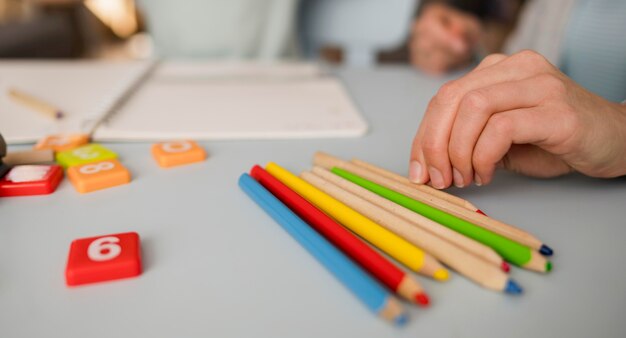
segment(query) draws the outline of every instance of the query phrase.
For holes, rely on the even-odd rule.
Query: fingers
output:
[[[503,159],[502,163],[504,168],[514,172],[530,176],[544,178],[560,176],[575,171],[563,159],[537,146],[528,144],[519,145],[513,144]]]
[[[424,169],[421,174],[409,177],[416,183],[424,183],[430,179],[432,186],[438,188],[445,188],[451,184],[453,175],[448,150],[452,130],[461,99],[470,91],[510,81],[519,81],[543,73],[555,72],[555,68],[548,63],[543,57],[533,52],[525,51],[503,59],[498,56],[491,57],[482,65],[460,79],[446,83],[431,100],[429,104],[413,144],[411,161],[420,161],[419,166]]]
[[[528,144],[539,143],[543,140],[549,137],[552,132],[553,126],[545,122],[544,116],[547,114],[542,109],[534,108],[522,108],[508,111],[496,114],[489,119],[478,139],[474,148],[472,158],[472,165],[475,173],[474,180],[477,185],[488,184],[492,179],[496,166],[505,156],[513,144]]]
[[[423,12],[413,25],[410,47],[412,64],[429,73],[439,74],[463,63],[469,61],[474,43],[474,39],[466,38],[466,36],[474,37],[475,29],[473,24],[476,20],[444,5],[434,4],[426,7]]]
[[[485,126],[492,115],[502,112],[520,108],[526,108],[538,105],[546,97],[546,92],[543,87],[539,85],[542,81],[535,77],[520,81],[506,82],[470,91],[461,99],[453,126],[448,147],[450,161],[452,165],[454,186],[461,187],[471,184],[473,177],[472,157],[475,145]]]
[[[498,53],[494,53],[489,55],[484,58],[483,59],[474,70],[474,71],[482,69],[496,64],[507,58],[507,55]]]

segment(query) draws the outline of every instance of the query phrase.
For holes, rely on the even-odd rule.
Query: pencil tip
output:
[[[522,289],[516,282],[511,279],[510,278],[507,282],[507,284],[504,291],[507,293],[512,294],[520,294],[522,293]]]
[[[408,320],[408,315],[404,312],[395,317],[394,322],[397,326],[403,326],[407,324]]]
[[[429,297],[424,293],[419,293],[415,295],[415,299],[416,303],[421,305],[424,306],[424,307],[429,305]]]
[[[487,216],[482,210],[478,209],[477,208],[476,212],[485,216]]]
[[[254,165],[251,169],[249,175],[253,177],[254,179],[259,180],[260,180],[260,177],[262,169],[259,165]]]
[[[62,111],[56,111],[55,116],[58,120],[59,119],[63,118],[64,115]]]
[[[501,267],[503,271],[508,273],[509,271],[510,273],[510,265],[505,261],[503,261],[501,265]]]
[[[552,269],[552,264],[549,260],[546,264],[545,269],[546,272],[550,272]]]
[[[539,251],[542,255],[547,256],[552,256],[553,254],[553,250],[551,248],[544,244],[543,243]]]
[[[440,269],[434,272],[433,277],[436,280],[443,281],[447,280],[449,278],[449,274],[447,270],[445,269]]]

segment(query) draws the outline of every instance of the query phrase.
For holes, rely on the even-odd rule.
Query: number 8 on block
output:
[[[85,193],[103,189],[128,183],[131,179],[130,172],[117,160],[112,159],[71,167],[69,168],[67,173],[68,177],[78,192]]]
[[[134,232],[124,233],[88,238],[74,240],[71,244],[65,273],[67,286],[72,286],[132,277],[140,275],[142,269],[141,264],[139,235]]]

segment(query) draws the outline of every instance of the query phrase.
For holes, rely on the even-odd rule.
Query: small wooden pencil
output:
[[[423,192],[447,201],[475,212],[482,212],[470,202],[459,197],[438,189],[436,189],[424,184],[416,184],[412,182],[407,178],[364,161],[354,158],[350,162],[380,175],[396,181]]]
[[[350,232],[285,185],[272,176],[259,166],[254,166],[249,174],[258,181],[275,196],[300,217],[332,243],[390,289],[412,302],[425,306],[429,304],[429,299],[421,286],[414,278],[397,267]]]
[[[315,166],[311,172],[316,175],[337,186],[356,195],[377,206],[382,208],[447,241],[495,266],[500,268],[507,273],[511,267],[491,248],[444,226],[382,197],[367,190],[334,174],[326,169]]]
[[[398,192],[354,174],[346,170],[335,167],[330,171],[375,193],[439,223],[480,242],[491,247],[507,261],[521,267],[540,272],[549,272],[552,268],[552,264],[536,251],[524,245],[479,226],[438,209],[434,207],[411,198]]]
[[[404,325],[407,321],[407,315],[398,301],[364,271],[319,234],[312,229],[259,183],[247,174],[242,174],[239,180],[239,185],[243,191],[278,223],[331,273],[372,311],[379,316],[397,325]]]
[[[17,165],[34,164],[43,164],[54,163],[55,159],[54,155],[54,151],[50,150],[25,150],[27,151],[10,152],[2,159],[5,164],[13,166]]]
[[[534,236],[516,227],[491,218],[483,214],[471,211],[447,201],[432,197],[433,196],[411,188],[398,182],[353,164],[333,157],[332,156],[318,151],[314,156],[314,164],[330,170],[334,167],[346,170],[361,177],[381,185],[452,215],[522,244],[540,252],[543,255],[550,256],[553,252],[551,248]]]
[[[453,244],[369,202],[358,195],[348,191],[310,172],[304,172],[300,176],[311,184],[382,226],[420,247],[451,268],[482,286],[493,290],[516,294],[521,293],[521,288],[499,268],[465,251]],[[358,192],[364,195],[372,192],[363,189]]]
[[[449,272],[433,257],[421,249],[367,218],[278,165],[270,162],[266,167],[266,171],[321,210],[377,248],[384,252],[413,271],[433,278],[439,281],[446,281],[449,277]]]
[[[8,96],[12,98],[15,101],[21,104],[30,108],[35,111],[40,113],[45,116],[55,119],[61,119],[65,114],[58,108],[36,97],[22,91],[13,88],[8,90]]]

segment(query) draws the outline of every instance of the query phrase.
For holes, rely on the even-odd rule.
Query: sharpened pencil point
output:
[[[476,212],[483,215],[487,216],[482,210],[478,209],[477,208]]]
[[[64,114],[62,111],[56,111],[55,113],[55,117],[56,119],[60,119],[63,118]]]
[[[443,269],[440,269],[434,272],[433,277],[435,280],[444,281],[445,281],[449,279],[449,274],[447,270]]]
[[[510,265],[505,261],[503,261],[501,267],[503,271],[508,273],[509,271],[510,273]]]
[[[545,270],[546,272],[550,272],[552,269],[552,264],[549,260],[546,264]]]
[[[510,279],[509,279],[506,286],[504,291],[507,293],[512,294],[521,294],[522,292],[522,288],[514,281]]]
[[[544,244],[543,243],[539,251],[542,255],[547,256],[552,256],[553,254],[553,250],[551,248]]]
[[[424,306],[428,306],[430,301],[429,302],[429,297],[424,293],[417,293],[415,297],[415,302],[420,305],[426,307]]]
[[[408,320],[408,315],[405,313],[401,313],[403,314],[398,315],[394,320],[395,325],[399,326],[403,326],[407,324]]]

